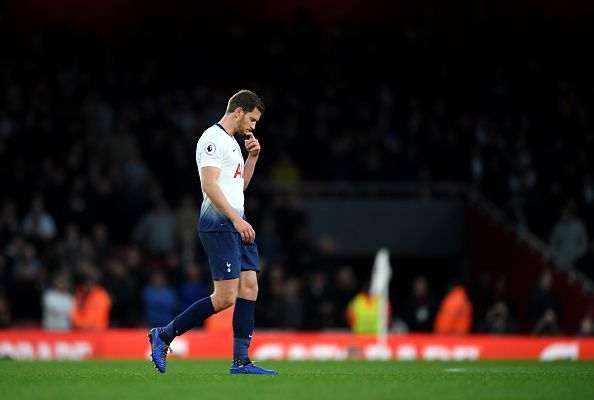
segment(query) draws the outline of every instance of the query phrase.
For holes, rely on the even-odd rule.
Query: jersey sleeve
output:
[[[200,168],[209,166],[214,167],[221,169],[223,164],[223,160],[225,149],[226,144],[221,138],[214,135],[209,135],[203,143],[197,148],[197,152],[199,152]]]

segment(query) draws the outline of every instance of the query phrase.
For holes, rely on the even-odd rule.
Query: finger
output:
[[[252,231],[251,227],[247,227],[245,231],[246,235],[245,240],[246,243],[248,243],[252,241]]]

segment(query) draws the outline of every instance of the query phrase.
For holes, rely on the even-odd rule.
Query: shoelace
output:
[[[253,366],[257,366],[255,362],[253,361],[249,361],[251,362],[242,365],[240,366],[245,367],[250,365]]]
[[[249,362],[244,364],[245,363],[234,362],[233,364],[238,367],[244,367],[248,365],[255,365],[254,361],[250,360]]]

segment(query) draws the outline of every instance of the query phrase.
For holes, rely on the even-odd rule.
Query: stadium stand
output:
[[[587,276],[594,277],[594,141],[592,79],[593,63],[582,51],[594,40],[594,25],[551,21],[504,27],[495,20],[470,29],[472,34],[456,37],[384,17],[362,26],[328,29],[308,13],[300,13],[289,24],[235,21],[217,35],[210,35],[213,26],[152,21],[114,34],[111,39],[50,27],[37,34],[10,35],[10,20],[0,20],[0,185],[2,192],[0,223],[0,327],[42,326],[42,296],[57,276],[66,277],[71,290],[82,282],[89,270],[96,271],[112,299],[110,326],[139,327],[148,322],[143,310],[153,277],[160,275],[179,294],[205,290],[209,270],[194,231],[196,208],[201,199],[193,151],[199,132],[218,120],[222,111],[211,104],[220,104],[241,84],[261,94],[268,107],[259,133],[264,149],[258,168],[259,180],[297,186],[303,182],[462,182],[481,193],[513,223],[514,232],[530,232],[553,247],[563,262],[574,264]],[[261,327],[315,330],[346,327],[344,299],[356,291],[348,281],[343,293],[331,284],[349,265],[329,238],[308,236],[306,212],[298,200],[269,192],[256,182],[246,211],[255,224],[265,264],[260,293],[264,305],[257,318]],[[506,272],[518,310],[519,332],[530,333],[538,321],[528,324],[528,304],[540,267],[522,273],[522,289],[512,282],[514,275]],[[582,297],[576,314],[575,300],[560,302],[561,314],[573,316],[564,333],[591,332],[587,322],[593,308],[590,295]],[[248,64],[216,63],[217,49],[233,40],[255,41]],[[475,283],[484,267],[493,274],[504,267],[505,255],[490,264],[482,262],[478,242],[468,257],[475,262]],[[482,234],[485,239],[515,240],[497,225]],[[493,223],[475,208],[470,226]],[[491,304],[476,308],[474,321],[482,321]],[[198,275],[195,288],[182,287],[188,274]],[[432,284],[431,297],[437,301],[446,289]],[[562,214],[572,214],[573,226],[558,222]],[[395,301],[395,313],[406,311]]]

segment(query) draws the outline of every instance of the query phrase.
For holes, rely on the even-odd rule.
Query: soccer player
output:
[[[203,194],[203,200],[199,221],[199,235],[209,261],[214,287],[213,294],[194,303],[164,327],[152,328],[148,335],[151,345],[152,360],[159,372],[164,373],[166,369],[166,356],[172,341],[212,315],[234,305],[233,322],[233,363],[230,369],[230,374],[263,374],[276,375],[275,371],[264,369],[250,361],[248,352],[254,327],[254,307],[258,292],[257,273],[260,269],[254,229],[244,218],[244,191],[251,181],[261,148],[253,132],[265,108],[260,98],[252,91],[242,90],[230,97],[225,114],[219,122],[206,130],[199,139],[196,150],[196,158]],[[239,145],[233,136],[237,133],[248,138],[243,141],[249,154],[245,163]]]

